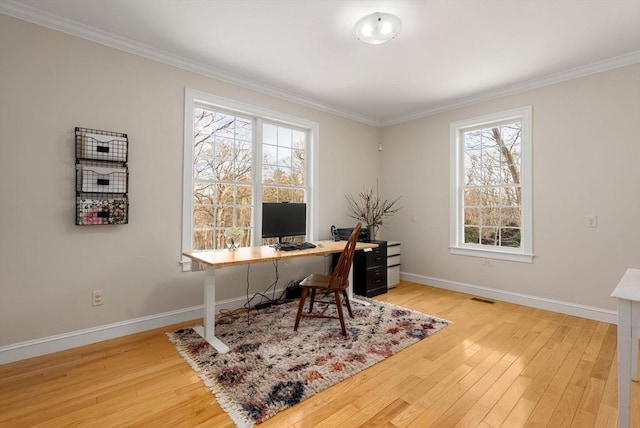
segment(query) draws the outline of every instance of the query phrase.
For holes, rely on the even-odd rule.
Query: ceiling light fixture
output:
[[[382,44],[394,38],[400,31],[402,26],[400,20],[397,16],[387,13],[377,12],[366,16],[357,21],[353,29],[354,36],[361,41],[370,44]]]

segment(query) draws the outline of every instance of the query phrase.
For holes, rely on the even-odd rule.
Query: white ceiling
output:
[[[640,61],[640,0],[426,0],[422,1],[326,0],[0,0],[0,12],[21,18],[158,60],[375,125],[385,125],[470,103]],[[366,45],[353,37],[351,27],[360,17],[377,11],[396,14],[403,21],[403,28],[395,40],[382,45]]]

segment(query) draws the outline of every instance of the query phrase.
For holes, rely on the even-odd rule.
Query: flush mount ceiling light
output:
[[[401,31],[401,21],[397,16],[387,13],[377,12],[366,16],[357,21],[353,29],[354,36],[361,41],[370,44],[382,44],[394,38]]]

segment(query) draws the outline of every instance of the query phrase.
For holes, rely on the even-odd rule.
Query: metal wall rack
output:
[[[129,173],[128,168],[128,139],[127,134],[94,129],[75,127],[76,166],[76,206],[75,225],[93,225],[127,224],[129,219],[128,184]]]

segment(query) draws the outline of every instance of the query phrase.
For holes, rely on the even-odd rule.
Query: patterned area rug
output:
[[[245,314],[227,316],[216,321],[216,336],[229,346],[230,353],[219,354],[193,330],[189,328],[166,334],[215,395],[220,405],[238,426],[249,427],[264,421],[278,412],[299,402],[334,384],[339,382],[442,329],[449,321],[386,303],[358,297],[371,303],[370,307],[352,303],[354,318],[346,318],[348,337],[342,337],[338,320],[302,318],[297,334],[293,329],[298,302],[296,301]],[[335,311],[335,305],[328,308],[327,312]]]

